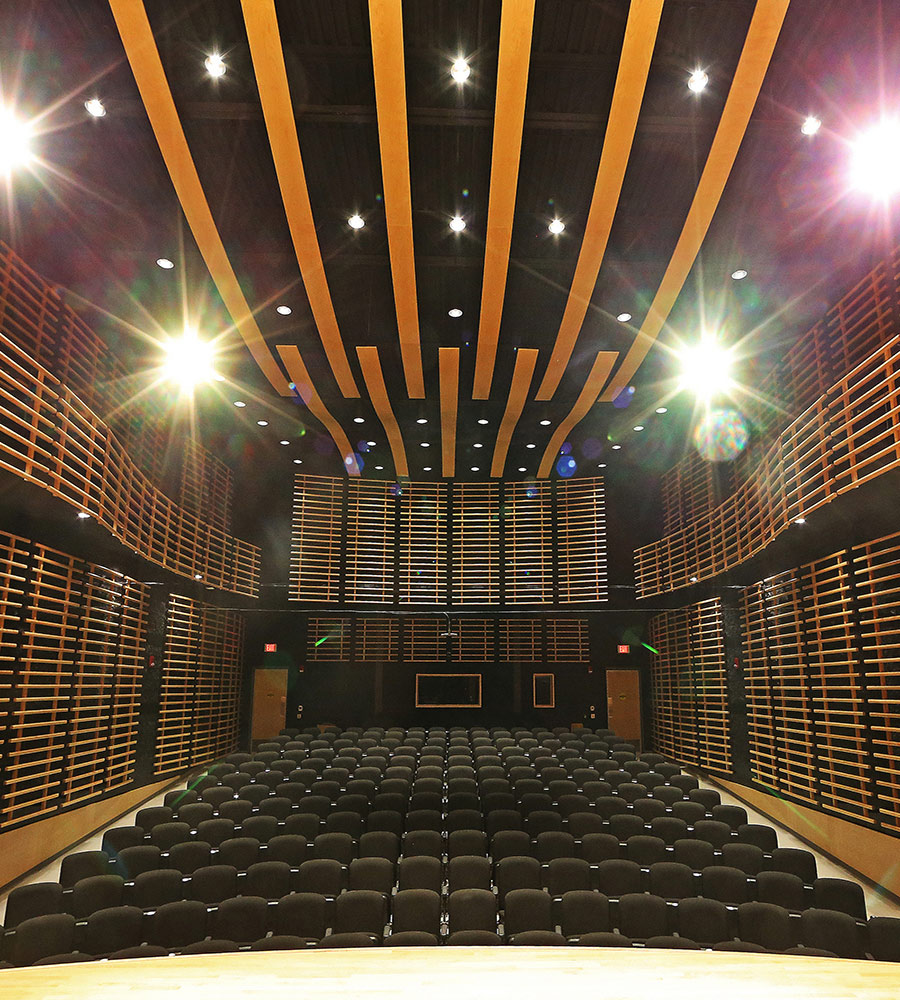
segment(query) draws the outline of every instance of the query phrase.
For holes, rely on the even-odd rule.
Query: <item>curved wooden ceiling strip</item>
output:
[[[629,12],[608,122],[591,203],[578,260],[564,313],[551,356],[536,396],[536,400],[548,400],[553,397],[573,352],[594,290],[618,204],[646,85],[664,0],[632,0]]]
[[[266,127],[293,245],[312,313],[327,357],[341,393],[347,398],[359,398],[359,391],[352,374],[336,317],[323,263],[310,202],[286,71],[274,0],[242,0],[243,14]]]
[[[473,399],[489,399],[497,351],[507,276],[518,179],[534,17],[535,0],[502,0],[501,17],[488,213],[486,232],[480,318],[473,390]]]
[[[517,354],[506,407],[497,434],[491,468],[491,476],[497,478],[503,476],[508,451],[512,436],[527,400],[539,352],[535,349],[520,349]]]
[[[396,315],[403,367],[409,398],[425,398],[418,315],[412,222],[402,8],[402,0],[369,0],[369,11],[376,99],[376,111],[381,154],[383,194]]]
[[[359,476],[360,472],[355,453],[346,434],[340,424],[332,415],[313,386],[308,371],[296,345],[278,345],[277,350],[299,395],[310,411],[326,428],[331,435],[341,455],[344,467],[350,476]]]
[[[547,478],[552,470],[554,462],[568,434],[589,412],[597,400],[618,356],[617,352],[598,352],[584,385],[575,403],[569,413],[562,421],[553,433],[542,457],[538,472],[537,478]]]
[[[633,343],[601,398],[610,402],[627,385],[655,342],[677,299],[697,256],[719,202],[742,141],[777,42],[791,0],[758,0],[724,109],[696,192],[682,231],[655,297]]]
[[[195,240],[217,289],[239,333],[257,364],[278,393],[284,396],[292,395],[285,375],[264,340],[230,263],[207,201],[179,118],[142,0],[108,0],[145,108],[178,198]]]
[[[369,346],[356,348],[366,386],[374,408],[385,430],[393,457],[397,477],[405,477],[409,476],[408,463],[401,431],[391,406],[380,361],[377,347]]]
[[[456,439],[458,403],[460,352],[458,348],[439,348],[439,369],[442,443],[442,476],[447,477],[455,477]]]

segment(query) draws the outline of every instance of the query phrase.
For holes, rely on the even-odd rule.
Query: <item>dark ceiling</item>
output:
[[[626,354],[662,279],[694,197],[756,6],[751,0],[666,0],[631,153],[599,278],[571,360],[552,401],[534,400],[565,309],[597,174],[629,9],[627,0],[536,0],[508,278],[491,397],[471,399],[482,285],[501,16],[501,0],[414,1],[403,4],[413,238],[425,399],[409,399],[401,365],[385,217],[369,12],[366,0],[278,0],[276,10],[312,211],[337,321],[361,399],[343,398],[322,348],[291,242],[239,0],[147,0],[145,6],[193,159],[227,254],[268,345],[297,344],[316,390],[352,441],[376,440],[364,457],[363,475],[396,477],[395,466],[356,360],[356,346],[376,346],[414,478],[440,478],[439,346],[460,348],[457,476],[483,480],[506,404],[518,347],[540,349],[529,398],[511,441],[506,476],[534,475],[551,434],[575,402],[599,349]],[[657,344],[635,376],[627,409],[599,401],[568,436],[579,475],[595,475],[601,462],[629,477],[656,475],[675,461],[689,439],[692,401],[671,395],[675,367],[665,345],[695,337],[703,323],[744,344],[742,378],[751,384],[892,241],[892,220],[846,189],[847,142],[891,100],[900,100],[900,3],[793,0],[731,174],[700,252]],[[156,350],[145,338],[180,329],[185,313],[210,337],[233,329],[181,210],[106,0],[22,0],[0,8],[0,77],[3,99],[38,121],[37,163],[15,177],[4,205],[0,233],[34,268],[71,291],[71,300],[130,362],[138,385]],[[301,401],[279,398],[232,330],[221,366],[230,381],[198,390],[196,414],[205,442],[235,467],[239,501],[250,512],[295,471],[340,475],[343,462],[330,436]],[[463,87],[449,79],[449,63],[462,52],[473,70]],[[225,55],[227,74],[213,81],[202,64],[213,49]],[[707,70],[710,86],[697,96],[685,84],[695,66]],[[824,121],[817,137],[802,136],[799,125],[810,111]],[[91,120],[82,104],[93,95],[104,99],[107,117]],[[465,233],[453,235],[446,223],[457,212],[467,220]],[[356,211],[367,220],[356,233],[345,222]],[[566,222],[561,237],[546,230],[554,216]],[[155,266],[160,255],[177,262],[170,272]],[[740,266],[750,274],[740,283],[729,277]],[[289,318],[275,313],[279,303],[291,305]]]

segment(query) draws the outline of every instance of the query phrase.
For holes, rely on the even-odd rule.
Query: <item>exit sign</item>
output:
[[[626,654],[630,653],[630,645],[624,644],[619,644],[617,647],[617,652],[620,654]]]
[[[277,651],[277,643],[264,643],[264,652],[269,653],[273,653]]]

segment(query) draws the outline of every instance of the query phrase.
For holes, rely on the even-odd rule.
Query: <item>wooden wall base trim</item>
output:
[[[133,788],[121,794],[104,798],[79,808],[66,811],[0,834],[0,892],[7,890],[12,883],[37,867],[41,867],[74,845],[109,825],[118,818],[182,779],[183,775],[170,776],[163,780]]]
[[[709,776],[710,780],[720,785],[730,793],[773,820],[788,828],[809,843],[896,897],[900,897],[900,868],[897,864],[900,847],[898,838],[796,803],[780,799],[773,795],[723,778]]]

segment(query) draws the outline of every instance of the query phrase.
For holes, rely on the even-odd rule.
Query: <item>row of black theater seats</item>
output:
[[[46,915],[26,921],[17,928],[4,966],[158,955],[212,953],[247,949],[296,949],[314,946],[335,947],[387,945],[490,944],[615,946],[628,947],[636,943],[651,947],[692,948],[900,960],[896,919],[874,918],[862,929],[849,915],[811,908],[796,918],[775,904],[747,902],[732,910],[716,900],[693,898],[674,903],[646,894],[626,895],[614,903],[599,893],[572,891],[555,900],[539,889],[515,889],[507,894],[501,916],[494,893],[481,889],[458,889],[444,902],[439,894],[427,889],[409,889],[390,896],[371,890],[352,890],[332,900],[314,893],[298,893],[271,900],[255,896],[234,897],[212,907],[198,900],[165,903],[148,915],[136,907],[118,906],[96,911],[80,924],[69,914]]]

